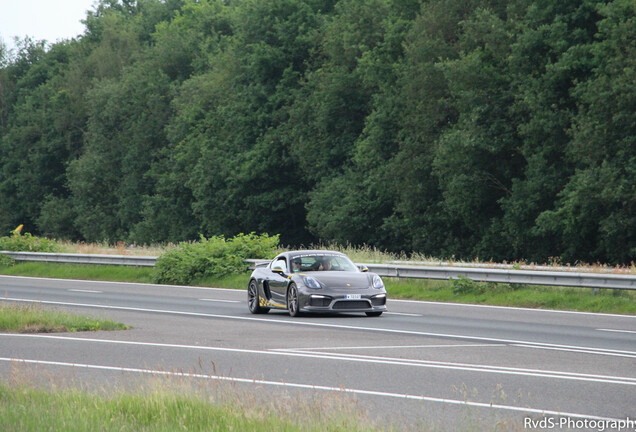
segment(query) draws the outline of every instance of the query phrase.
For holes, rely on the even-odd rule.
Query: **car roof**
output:
[[[342,253],[337,251],[325,250],[300,250],[298,251],[289,251],[279,254],[279,256],[285,256],[291,259],[296,257],[303,256],[324,255],[347,256]]]

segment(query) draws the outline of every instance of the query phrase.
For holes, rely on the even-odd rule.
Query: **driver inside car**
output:
[[[291,266],[292,270],[293,273],[297,273],[301,271],[301,260],[299,259],[294,259],[291,261],[292,267]]]

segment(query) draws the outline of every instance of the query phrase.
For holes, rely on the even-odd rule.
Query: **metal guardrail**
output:
[[[600,273],[563,271],[527,270],[519,270],[495,268],[443,266],[423,266],[368,263],[358,263],[357,266],[366,266],[369,271],[385,277],[431,279],[446,280],[462,276],[478,282],[485,282],[519,284],[580,287],[636,290],[636,275],[631,275]],[[254,269],[257,265],[268,263],[270,261],[249,259],[250,268]]]
[[[59,253],[29,252],[20,252],[0,251],[0,253],[6,254],[19,261],[57,262],[62,263],[92,264],[113,265],[142,266],[154,266],[158,257],[150,256],[107,255],[105,254],[81,254]]]
[[[602,274],[595,273],[560,271],[506,270],[508,269],[429,266],[411,266],[403,265],[399,266],[379,264],[364,264],[371,271],[385,277],[435,279],[446,280],[462,276],[475,281],[484,282],[539,285],[602,288],[636,290],[636,275]]]
[[[475,281],[484,282],[541,285],[636,290],[636,275],[559,271],[529,270],[514,270],[495,268],[480,268],[445,266],[421,266],[365,263],[357,265],[366,266],[370,271],[385,277],[431,279],[446,280],[462,276]],[[158,257],[146,256],[71,254],[66,254],[0,251],[20,261],[39,261],[90,264],[100,264],[142,266],[154,266]],[[248,259],[251,268],[270,261],[264,260]]]

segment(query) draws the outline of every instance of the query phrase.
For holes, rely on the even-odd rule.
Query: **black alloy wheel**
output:
[[[269,312],[269,308],[261,307],[259,303],[260,301],[257,284],[255,280],[252,280],[248,287],[248,305],[249,309],[252,314],[258,314],[265,313]]]
[[[287,302],[289,313],[291,317],[296,317],[300,314],[299,310],[298,291],[296,284],[292,283],[288,289]]]

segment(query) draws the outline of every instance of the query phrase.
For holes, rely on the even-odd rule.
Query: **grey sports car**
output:
[[[369,316],[380,316],[386,309],[386,290],[382,279],[376,274],[368,272],[366,268],[358,268],[345,254],[324,250],[308,250],[281,253],[270,262],[257,267],[252,273],[248,286],[248,307],[252,314],[267,313],[271,309],[286,309],[293,318],[303,312],[364,312]]]

